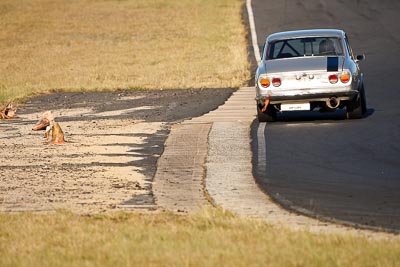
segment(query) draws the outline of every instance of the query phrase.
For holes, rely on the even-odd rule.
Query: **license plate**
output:
[[[281,111],[293,111],[306,110],[310,110],[310,103],[297,103],[295,104],[281,104]]]

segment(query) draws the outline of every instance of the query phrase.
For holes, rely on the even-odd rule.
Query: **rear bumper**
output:
[[[346,89],[331,89],[327,90],[321,89],[309,89],[305,90],[304,89],[300,90],[292,90],[272,91],[268,91],[266,95],[260,94],[256,96],[256,101],[263,103],[268,98],[270,104],[292,103],[309,102],[326,102],[329,98],[334,97],[341,101],[353,99],[358,93],[358,90]]]

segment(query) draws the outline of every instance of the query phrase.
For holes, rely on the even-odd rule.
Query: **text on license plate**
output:
[[[281,111],[291,111],[306,110],[310,110],[310,103],[297,103],[295,104],[281,104]]]

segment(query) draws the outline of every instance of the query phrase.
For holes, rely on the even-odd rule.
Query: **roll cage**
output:
[[[317,56],[328,56],[326,55],[335,56],[344,56],[344,51],[341,38],[335,37],[305,37],[303,38],[295,38],[291,39],[275,40],[267,43],[267,48],[265,60],[288,58],[296,57]]]

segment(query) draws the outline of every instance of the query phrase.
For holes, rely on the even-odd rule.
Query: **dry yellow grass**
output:
[[[262,222],[248,219],[241,219],[219,209],[208,209],[196,215],[180,216],[167,213],[150,215],[125,213],[87,217],[61,212],[50,215],[34,215],[27,213],[12,215],[0,215],[0,266],[146,266],[313,266],[400,266],[400,240],[369,240],[364,238],[338,235],[319,235],[301,231],[293,231],[268,225]]]
[[[244,25],[241,19],[242,0],[97,0],[1,0],[0,8],[0,100],[7,98],[19,98],[33,93],[57,90],[99,90],[133,88],[210,88],[237,87],[243,85],[249,76]]]

